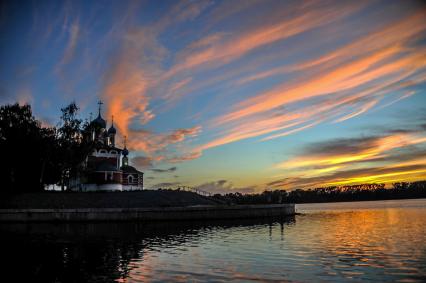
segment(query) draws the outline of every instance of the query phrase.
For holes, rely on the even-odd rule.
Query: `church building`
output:
[[[90,122],[89,126],[82,137],[88,139],[93,143],[93,149],[92,153],[88,155],[82,165],[83,169],[78,175],[71,178],[69,189],[76,191],[116,191],[139,190],[143,190],[143,175],[144,173],[129,165],[128,158],[129,151],[126,146],[126,137],[124,137],[124,149],[116,147],[115,140],[117,132],[114,126],[113,118],[112,116],[111,125],[107,130],[107,121],[102,118],[101,113],[101,108],[102,102],[99,102],[99,110],[97,118]]]

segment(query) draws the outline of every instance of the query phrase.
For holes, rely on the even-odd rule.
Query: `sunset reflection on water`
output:
[[[67,282],[102,282],[115,281],[119,282],[212,281],[264,281],[321,282],[361,281],[378,282],[423,282],[426,278],[426,200],[408,200],[404,201],[298,205],[298,211],[302,213],[293,218],[268,220],[216,221],[208,224],[193,222],[153,224],[115,223],[52,225],[48,224],[14,225],[2,226],[2,233],[8,237],[7,245],[3,244],[2,250],[10,260],[8,267],[16,276],[35,280]],[[21,258],[26,258],[25,265],[16,264]]]

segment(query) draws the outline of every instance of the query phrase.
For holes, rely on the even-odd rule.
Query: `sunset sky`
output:
[[[132,165],[145,172],[145,187],[156,187],[188,185],[212,192],[257,192],[266,189],[289,189],[376,182],[414,181],[426,178],[426,9],[424,1],[253,1],[249,0],[231,1],[1,1],[0,12],[0,104],[18,102],[31,104],[36,117],[46,125],[55,125],[59,122],[60,108],[74,101],[80,106],[82,119],[97,115],[97,100],[104,101],[103,116],[110,123],[112,114],[118,133],[118,146],[122,146],[123,136],[127,135]]]

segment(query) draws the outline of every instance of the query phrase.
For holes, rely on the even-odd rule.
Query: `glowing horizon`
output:
[[[30,103],[36,116],[46,124],[56,124],[60,108],[74,100],[81,108],[81,117],[86,118],[97,111],[96,103],[100,98],[104,103],[103,118],[113,117],[120,145],[124,135],[129,136],[128,145],[132,164],[145,172],[147,187],[164,186],[192,186],[215,192],[255,192],[267,189],[289,189],[374,182],[388,183],[426,179],[426,22],[426,6],[420,1],[299,1],[205,1],[103,1],[87,3],[85,1],[2,2],[0,26],[1,34],[0,103]]]

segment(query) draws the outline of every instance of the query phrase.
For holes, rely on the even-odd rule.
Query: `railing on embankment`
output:
[[[205,198],[216,203],[225,205],[227,202],[221,199],[216,198],[212,193],[191,187],[183,186],[184,187],[172,188],[167,188],[168,190],[181,191],[191,192],[195,193],[200,196]]]

